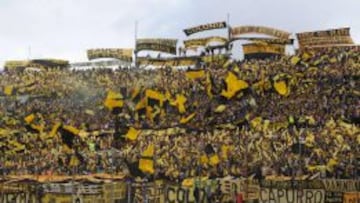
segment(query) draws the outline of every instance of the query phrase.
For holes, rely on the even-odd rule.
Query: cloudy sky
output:
[[[205,23],[225,20],[228,12],[230,16],[230,22],[231,26],[242,25],[262,25],[275,27],[295,33],[297,32],[349,26],[355,42],[360,42],[360,1],[355,0],[226,0],[0,0],[0,67],[5,60],[12,59],[43,58],[64,58],[73,61],[86,61],[86,49],[91,48],[124,47],[134,47],[134,26],[136,20],[139,24],[138,37],[163,37],[184,39],[185,36],[181,29]]]

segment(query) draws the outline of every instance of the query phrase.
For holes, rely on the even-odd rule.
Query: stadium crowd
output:
[[[275,59],[230,61],[223,64],[215,63],[205,64],[205,70],[179,70],[168,67],[160,69],[120,68],[116,70],[103,69],[81,70],[65,70],[53,69],[31,72],[5,72],[0,75],[0,86],[3,90],[0,102],[0,168],[3,175],[39,174],[60,175],[102,173],[123,174],[180,180],[190,177],[200,176],[221,177],[230,175],[235,176],[262,178],[266,176],[279,176],[313,178],[335,177],[340,178],[353,178],[359,176],[360,140],[359,118],[360,114],[360,52],[355,49],[337,49],[311,50]],[[116,102],[104,103],[111,95],[116,97]]]

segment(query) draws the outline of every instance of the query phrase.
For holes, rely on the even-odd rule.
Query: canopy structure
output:
[[[29,67],[43,69],[55,68],[59,68],[63,69],[64,68],[68,68],[70,64],[69,65],[69,61],[60,59],[35,59],[31,60],[14,60],[6,61],[4,67],[5,71],[23,71],[27,68]]]

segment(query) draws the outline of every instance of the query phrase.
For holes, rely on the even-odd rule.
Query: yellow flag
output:
[[[4,94],[9,96],[13,94],[13,92],[14,88],[11,86],[5,86],[4,89]]]
[[[206,80],[206,92],[209,98],[211,99],[213,98],[212,87],[212,82],[210,73],[207,73]]]
[[[226,111],[226,105],[219,105],[215,110],[216,113],[222,113],[225,109]]]
[[[334,165],[335,167],[338,163],[338,161],[336,159],[332,158],[331,158],[326,165],[326,170],[330,171],[331,173],[334,169]]]
[[[147,106],[146,109],[146,118],[150,120],[151,121],[153,121],[153,117],[154,119],[153,114],[153,108],[151,106]]]
[[[202,155],[200,158],[200,162],[203,164],[207,164],[209,161],[208,157],[206,156],[208,155]]]
[[[190,115],[186,117],[182,117],[180,121],[181,124],[183,124],[187,123],[195,117],[196,113],[194,113],[190,114]]]
[[[251,127],[256,129],[261,126],[263,120],[262,117],[257,117],[253,119],[250,121],[250,123]]]
[[[186,104],[187,99],[184,95],[180,94],[181,95],[177,94],[176,97],[177,102],[178,106],[179,113],[185,113],[186,111],[185,106],[185,102]]]
[[[24,119],[27,124],[30,124],[35,118],[35,114],[31,114],[29,115],[24,118]]]
[[[245,89],[249,87],[248,83],[242,80],[239,80],[235,74],[231,72],[228,72],[227,79],[226,77],[225,82],[227,87],[226,90],[222,90],[222,91],[221,95],[227,98],[227,99],[231,99],[234,96],[241,90]]]
[[[113,110],[115,108],[119,108],[123,107],[123,96],[119,93],[115,92],[111,90],[109,90],[106,98],[104,102],[104,106],[108,108],[109,110]]]
[[[123,99],[123,98],[122,94],[111,90],[109,90],[108,93],[107,98],[110,99]]]
[[[49,134],[50,137],[54,137],[55,136],[57,131],[61,125],[61,123],[59,122],[55,124],[52,128],[52,129]]]
[[[122,100],[118,100],[106,99],[104,102],[104,106],[111,110],[115,108],[121,108],[123,105],[124,104]]]
[[[311,56],[309,53],[305,52],[304,52],[301,57],[302,59],[307,60],[312,57]]]
[[[222,144],[221,149],[222,158],[226,160],[228,159],[228,152],[232,150],[233,150],[233,148],[227,145],[223,145]]]
[[[194,178],[186,178],[188,179],[184,179],[182,183],[182,186],[187,187],[192,187],[194,184]]]
[[[212,155],[209,160],[210,165],[214,166],[219,164],[220,162],[219,158],[217,154],[213,155]]]
[[[297,56],[293,56],[291,59],[291,63],[294,65],[296,65],[301,59]]]
[[[154,154],[154,146],[155,145],[151,144],[143,151],[142,156],[145,157],[152,157]]]
[[[159,106],[162,107],[163,105],[164,100],[165,102],[165,96],[161,93],[155,90],[147,89],[145,92],[145,93],[147,100],[147,104],[148,106],[151,105],[152,101],[157,102],[158,102]]]
[[[275,89],[278,93],[279,94],[283,96],[287,96],[289,93],[289,91],[287,85],[285,81],[278,81],[274,82],[274,87]]]
[[[154,152],[154,146],[155,145],[151,144],[143,151],[142,156],[142,157],[139,161],[139,169],[145,173],[148,173],[153,174],[154,172],[154,164],[153,160]]]
[[[134,88],[131,93],[131,100],[135,100],[140,94],[140,88]]]
[[[328,161],[327,165],[328,167],[332,167],[337,165],[338,163],[338,161],[336,159],[332,158]]]
[[[177,94],[176,96],[176,100],[172,102],[171,101],[171,105],[176,106],[178,109],[179,113],[181,113],[181,114],[186,112],[185,104],[187,100],[187,98],[182,94]]]
[[[139,131],[136,129],[132,127],[130,127],[126,135],[126,138],[133,141],[136,140],[140,132],[141,131]]]
[[[135,110],[138,111],[142,109],[146,108],[146,99],[145,98],[141,99],[137,104],[136,103]]]
[[[205,71],[203,70],[189,70],[188,72],[187,70],[185,74],[187,78],[192,79],[196,79],[203,78],[205,75]]]
[[[79,165],[79,161],[77,157],[74,155],[73,155],[70,160],[69,166],[70,164],[71,167],[75,167]]]
[[[145,173],[153,174],[155,172],[154,169],[154,164],[152,160],[144,159],[140,159],[139,164],[139,169]]]
[[[71,133],[75,135],[79,135],[80,131],[80,130],[72,126],[68,125],[64,125],[63,128],[64,129]]]

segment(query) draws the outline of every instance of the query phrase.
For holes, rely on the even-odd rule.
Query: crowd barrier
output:
[[[360,180],[340,180],[336,179],[314,180],[266,180],[262,181],[238,179],[213,179],[209,180],[191,179],[187,180],[182,183],[177,183],[165,181],[145,182],[136,182],[121,180],[99,183],[94,183],[78,182],[74,181],[62,183],[36,183],[32,182],[24,183],[1,183],[1,203],[92,203],[96,202],[103,203],[138,203],[142,202],[151,203],[198,203],[221,202],[275,203],[360,203]]]

